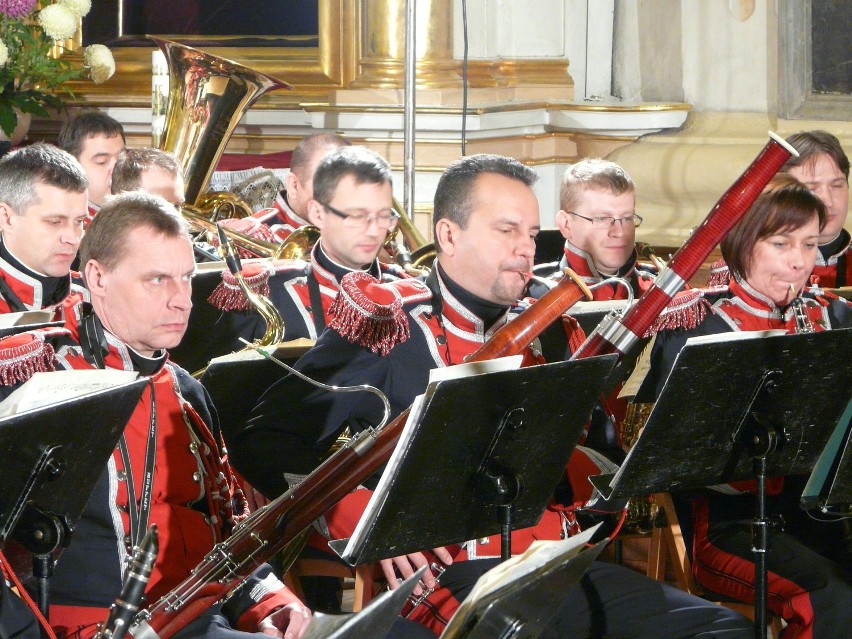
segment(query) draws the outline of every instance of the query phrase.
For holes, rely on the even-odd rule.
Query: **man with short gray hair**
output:
[[[80,164],[68,153],[52,145],[37,143],[18,150],[0,159],[0,229],[2,236],[0,247],[0,313],[20,312],[56,308],[74,291],[82,296],[82,288],[72,284],[70,270],[79,246],[87,213],[87,180]]]

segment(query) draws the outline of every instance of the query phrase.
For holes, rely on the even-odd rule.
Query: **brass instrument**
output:
[[[653,246],[647,243],[641,242],[637,242],[636,245],[638,254],[640,258],[646,258],[660,273],[667,265],[666,261],[659,257],[656,253]]]
[[[281,314],[268,298],[253,291],[246,283],[242,275],[242,266],[233,244],[226,234],[223,226],[214,225],[218,231],[220,244],[220,251],[229,269],[249,302],[261,316],[265,322],[266,329],[264,334],[253,343],[258,346],[266,346],[282,342],[285,332],[285,328]],[[200,379],[207,370],[207,365],[201,369],[192,373],[193,378]]]
[[[235,230],[224,227],[208,219],[204,211],[194,206],[184,205],[182,209],[182,215],[191,224],[199,229],[215,235],[221,230],[234,244],[251,252],[260,257],[265,257],[275,259],[308,259],[313,246],[319,238],[320,234],[319,229],[313,226],[307,225],[298,229],[289,235],[283,243],[271,242],[255,238]]]
[[[435,244],[427,241],[416,227],[399,202],[394,198],[391,205],[399,218],[397,225],[389,234],[385,242],[385,247],[397,263],[413,275],[418,275],[429,271],[436,256]],[[403,242],[397,239],[401,233]]]
[[[169,70],[169,89],[164,126],[159,149],[174,153],[184,170],[186,201],[197,206],[200,197],[205,191],[214,170],[234,129],[244,114],[257,99],[268,91],[292,88],[289,84],[226,59],[171,41],[149,36],[164,52]]]
[[[291,87],[287,83],[239,64],[178,43],[149,36],[164,52],[169,70],[169,94],[166,109],[166,120],[160,143],[160,149],[174,153],[181,165],[185,177],[187,205],[182,206],[183,216],[194,226],[215,235],[218,220],[249,217],[253,212],[251,207],[236,195],[226,192],[205,193],[214,169],[235,127],[251,105],[266,92]],[[304,259],[319,236],[319,231],[314,227],[305,227],[302,232],[296,232],[281,245],[256,239],[226,228],[227,235],[238,245],[260,256],[285,259]]]

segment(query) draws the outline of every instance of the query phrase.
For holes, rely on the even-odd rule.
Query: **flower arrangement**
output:
[[[19,112],[48,117],[48,108],[63,109],[64,105],[59,93],[72,98],[73,93],[66,83],[87,75],[96,83],[102,83],[111,77],[115,70],[115,62],[109,49],[103,45],[89,45],[84,51],[82,69],[66,58],[50,55],[56,44],[73,36],[77,29],[79,19],[91,10],[91,0],[41,0],[0,0],[0,129],[10,136],[17,125]]]

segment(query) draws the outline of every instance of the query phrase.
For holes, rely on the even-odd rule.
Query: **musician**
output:
[[[0,376],[7,385],[24,380],[39,368],[136,370],[151,382],[127,425],[121,442],[94,489],[68,549],[63,552],[51,582],[50,620],[61,634],[90,637],[119,591],[126,558],[152,523],[159,528],[159,552],[147,589],[148,602],[155,602],[183,580],[217,542],[228,535],[236,518],[245,513],[244,503],[233,494],[230,468],[220,455],[216,413],[204,389],[184,371],[169,361],[166,349],[178,343],[186,327],[190,306],[191,279],[195,269],[191,244],[185,224],[170,203],[158,197],[136,192],[116,196],[107,202],[90,225],[80,248],[85,280],[91,293],[91,305],[79,302],[67,306],[64,328],[23,334],[0,341]],[[200,617],[185,630],[185,636],[239,637],[229,628],[297,637],[311,614],[264,566],[257,571],[235,598]],[[5,386],[3,395],[14,388]]]
[[[610,277],[619,277],[629,282],[631,291],[619,282],[593,288],[594,301],[625,300],[632,294],[638,297],[653,283],[656,273],[651,267],[639,264],[634,232],[643,220],[635,211],[635,184],[627,172],[617,164],[603,159],[591,158],[581,160],[566,169],[560,185],[560,208],[554,221],[565,239],[564,254],[560,261],[536,265],[533,271],[538,276],[558,280],[566,267],[578,274],[587,285],[595,285]],[[618,463],[623,458],[621,426],[626,410],[626,401],[618,398],[620,385],[595,406],[582,443]],[[570,496],[566,485],[560,488],[560,498],[583,505],[592,495],[592,488],[580,459],[583,452],[577,449],[569,466]],[[531,282],[528,295],[537,299],[546,291],[542,284]],[[553,329],[541,337],[545,353],[550,350],[545,340],[555,341]],[[568,348],[583,341],[581,333],[568,341]],[[558,347],[565,353],[564,336],[559,335]],[[577,331],[576,324],[566,323],[566,332]]]
[[[723,332],[780,329],[796,332],[796,321],[791,304],[796,297],[804,300],[806,320],[816,331],[852,326],[852,307],[844,300],[803,292],[819,252],[820,236],[829,219],[823,202],[792,177],[779,174],[721,244],[722,253],[733,274],[728,288],[689,291],[680,295],[678,316],[681,328],[665,330],[657,334],[651,356],[651,368],[636,399],[651,402],[660,392],[677,355],[689,337]],[[787,521],[784,531],[772,530],[770,551],[767,555],[769,608],[788,622],[784,637],[812,637],[816,639],[847,636],[852,618],[848,602],[852,600],[852,572],[822,556],[843,545],[840,534],[827,544],[811,547],[796,522],[804,518],[798,506],[801,486],[787,478],[769,478],[766,485],[774,494],[768,512],[781,512]],[[729,597],[751,602],[754,596],[754,570],[750,524],[755,511],[754,496],[738,483],[736,495],[708,490],[696,496],[682,521],[693,522],[686,530],[694,529],[693,562],[696,579],[706,588]],[[657,324],[670,325],[673,320],[663,315]]]
[[[362,146],[343,146],[322,159],[313,178],[314,198],[308,204],[309,214],[321,231],[321,238],[312,249],[310,263],[289,261],[245,263],[244,274],[247,283],[256,291],[267,295],[282,317],[285,329],[285,341],[300,338],[316,339],[327,323],[331,306],[338,293],[340,277],[354,270],[363,270],[378,278],[390,280],[406,276],[400,267],[379,262],[376,257],[389,231],[395,227],[398,219],[392,208],[392,175],[388,163],[377,154]],[[199,302],[190,319],[190,330],[185,342],[175,353],[176,360],[190,368],[192,364],[204,365],[211,357],[242,348],[240,337],[251,340],[263,335],[266,329],[265,321],[251,306],[233,276],[226,269],[221,276],[221,281],[208,300]],[[210,277],[219,277],[218,273],[202,274],[200,290],[210,286],[207,281]]]
[[[111,175],[120,153],[125,148],[126,142],[122,125],[116,120],[104,113],[95,111],[81,113],[63,124],[58,137],[57,145],[74,156],[82,165],[89,184],[88,197],[88,216],[90,221],[111,193]]]
[[[184,203],[184,180],[180,163],[172,153],[150,147],[134,149],[125,149],[120,155],[112,173],[111,182],[111,194],[139,190],[161,196],[178,208]]]
[[[339,135],[330,133],[317,133],[303,138],[294,150],[291,157],[290,170],[285,177],[285,188],[277,194],[272,207],[263,209],[248,217],[224,220],[222,224],[229,228],[263,241],[272,242],[284,242],[294,231],[309,225],[317,225],[310,219],[309,204],[313,197],[313,186],[314,174],[319,163],[325,155],[341,147],[350,146],[351,142]],[[252,256],[238,247],[238,251],[243,258]]]
[[[410,279],[382,285],[359,273],[345,277],[337,303],[337,313],[313,349],[298,362],[300,370],[328,384],[374,384],[388,396],[394,416],[409,405],[415,396],[425,389],[430,368],[460,363],[510,318],[510,309],[527,287],[539,226],[538,203],[531,187],[536,173],[513,159],[490,155],[476,155],[461,159],[449,167],[438,184],[434,205],[434,230],[439,255],[426,282]],[[311,471],[345,425],[356,432],[381,420],[380,402],[368,394],[331,394],[290,377],[269,387],[244,425],[225,433],[234,464],[253,484],[271,496],[280,493],[287,485],[282,472],[297,474]],[[616,565],[596,563],[577,588],[570,590],[547,636],[692,637],[702,631],[719,632],[719,636],[751,636],[750,624],[744,618]],[[411,616],[438,634],[478,575],[496,564],[490,558],[477,563],[462,560],[499,553],[499,544],[482,545],[474,542],[458,553],[441,579],[460,579],[459,589],[438,588]],[[370,492],[358,489],[325,514],[328,533],[335,538],[351,533]],[[395,585],[396,571],[407,577],[415,566],[430,564],[423,554],[417,553],[381,563],[390,584]],[[519,552],[546,527],[552,538],[559,538],[560,514],[547,511],[546,524],[532,531],[515,531],[512,551]],[[446,564],[452,559],[448,549],[435,549],[435,556]],[[435,576],[428,570],[422,580],[429,589],[435,585]]]
[[[308,224],[317,224],[311,219],[310,203],[314,198],[314,174],[321,160],[329,153],[339,148],[351,145],[350,141],[339,135],[332,133],[317,133],[304,137],[293,151],[290,164],[290,171],[285,177],[285,188],[277,194],[272,209],[260,218],[270,227],[279,241],[284,241],[293,231]]]
[[[635,211],[635,186],[630,176],[618,165],[610,161],[595,158],[582,160],[567,168],[560,186],[560,208],[554,221],[565,239],[564,256],[560,261],[538,265],[533,272],[541,277],[560,276],[564,268],[569,267],[589,285],[597,284],[607,277],[616,276],[630,281],[634,294],[641,295],[653,281],[654,274],[638,264],[638,254],[635,244],[635,230],[643,220]],[[628,293],[623,286],[612,284],[593,290],[594,300],[627,299]],[[533,292],[533,297],[540,296]]]
[[[848,211],[849,189],[848,180],[850,163],[837,137],[825,131],[816,130],[793,134],[786,140],[798,150],[799,156],[792,156],[780,170],[788,173],[810,188],[824,203],[828,215],[824,230],[820,230],[819,249],[811,279],[813,283],[826,288],[848,286],[852,281],[852,262],[849,258],[851,235],[844,227]],[[728,284],[730,273],[723,259],[711,265],[708,286]]]
[[[78,299],[83,293],[82,285],[72,282],[71,265],[76,255],[86,217],[87,181],[81,165],[69,154],[51,145],[37,143],[12,152],[0,160],[0,229],[2,233],[0,244],[0,313],[55,309],[58,317],[61,303],[72,293]]]
[[[799,157],[791,157],[782,168],[807,186],[825,205],[828,218],[820,232],[819,247],[813,272],[818,281],[819,286],[831,288],[852,285],[852,254],[850,250],[850,233],[844,227],[847,218],[849,199],[849,178],[850,162],[838,139],[827,131],[816,130],[792,134],[786,140],[799,151]]]

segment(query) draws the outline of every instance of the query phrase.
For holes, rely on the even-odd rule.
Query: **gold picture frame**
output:
[[[288,36],[289,40],[317,41],[317,46],[245,47],[203,46],[196,43],[207,40],[220,45],[222,38],[192,36],[194,47],[234,61],[253,69],[282,79],[295,87],[292,91],[274,92],[260,99],[255,108],[291,108],[305,101],[324,101],[332,90],[346,87],[356,75],[360,22],[360,3],[356,0],[319,0],[318,22],[320,27],[317,36]],[[151,100],[151,53],[155,46],[150,47],[114,47],[113,52],[116,63],[116,73],[109,81],[101,85],[94,85],[90,82],[75,82],[70,86],[78,98],[69,102],[70,106],[122,107],[148,107]],[[182,40],[180,36],[153,34],[168,39]]]

